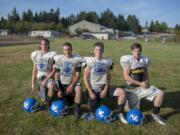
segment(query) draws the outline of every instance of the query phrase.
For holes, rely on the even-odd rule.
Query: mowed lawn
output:
[[[55,118],[50,116],[48,110],[30,114],[22,111],[22,101],[28,97],[34,97],[40,102],[38,95],[31,90],[31,79],[32,63],[30,57],[31,52],[39,47],[37,44],[6,47],[0,47],[0,135],[70,135],[122,135],[135,134],[164,135],[169,134],[174,135],[179,134],[180,130],[180,43],[170,43],[166,46],[162,46],[161,42],[155,41],[149,42],[146,47],[143,42],[139,40],[138,42],[142,43],[143,49],[143,53],[151,58],[151,64],[149,68],[150,83],[162,89],[165,93],[165,97],[163,106],[161,110],[162,117],[167,121],[167,126],[162,126],[151,120],[143,126],[132,126],[123,124],[119,121],[106,125],[95,120],[93,121],[87,121],[83,120],[75,121],[73,113],[66,117]],[[112,58],[115,64],[112,72],[111,85],[123,86],[125,82],[123,81],[122,74],[122,69],[119,63],[120,56],[130,53],[130,45],[135,41],[103,41],[105,45],[105,49],[104,56]],[[51,42],[51,48],[59,53],[62,53],[61,44],[68,41],[73,44],[74,52],[86,56],[93,56],[92,52],[94,40],[83,40],[57,39]],[[144,101],[142,109],[148,117],[151,112],[152,103]],[[108,104],[112,110],[116,110],[115,101],[108,100],[103,102],[104,104]],[[83,110],[87,107],[83,102]]]

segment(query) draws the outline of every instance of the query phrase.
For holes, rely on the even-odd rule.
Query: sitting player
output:
[[[159,123],[159,124],[166,125],[166,124],[159,114],[160,110],[163,100],[164,96],[164,92],[154,86],[150,85],[149,81],[148,72],[147,68],[149,64],[149,59],[145,56],[143,56],[141,55],[142,49],[141,45],[138,43],[134,43],[131,47],[131,51],[132,55],[126,55],[121,57],[120,61],[121,65],[123,68],[123,74],[124,78],[127,82],[127,86],[126,91],[127,89],[127,94],[128,106],[131,108],[137,108],[141,107],[139,105],[142,98],[144,98],[152,102],[153,102],[154,108],[153,106],[153,111],[152,115],[153,119]]]
[[[59,98],[64,98],[67,105],[71,105],[72,103],[72,101],[75,105],[75,116],[78,120],[79,119],[81,115],[81,111],[80,107],[82,94],[82,87],[80,83],[79,83],[81,68],[81,62],[82,58],[78,55],[73,55],[72,53],[73,49],[71,44],[67,42],[68,43],[64,43],[62,48],[63,50],[63,55],[56,55],[54,58],[55,64],[55,68],[48,78],[49,78],[55,74],[57,83],[59,88],[57,94]]]
[[[118,112],[120,119],[123,123],[127,123],[126,119],[124,117],[123,112],[125,101],[125,92],[123,89],[119,88],[114,89],[110,90],[110,71],[112,68],[112,66],[113,64],[111,59],[107,59],[103,58],[104,46],[102,42],[98,42],[94,44],[94,57],[85,57],[86,63],[84,71],[84,82],[88,92],[89,96],[89,106],[92,112],[96,112],[95,111],[100,104],[101,99],[102,99],[108,96],[109,94],[111,97],[115,97],[117,98],[118,106]]]

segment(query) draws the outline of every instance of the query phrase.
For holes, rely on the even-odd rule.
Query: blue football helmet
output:
[[[126,118],[129,124],[134,125],[143,125],[144,120],[144,116],[142,112],[138,109],[133,109],[131,110],[127,113]]]
[[[30,113],[38,111],[39,106],[36,99],[32,98],[28,98],[24,100],[23,105],[23,109],[25,112],[29,112]]]
[[[55,117],[63,115],[65,108],[65,104],[63,100],[59,100],[61,101],[54,101],[51,103],[50,110],[50,114]]]
[[[102,122],[105,122],[106,118],[111,114],[111,111],[109,107],[104,105],[100,106],[100,107],[96,109],[95,115],[96,119]]]

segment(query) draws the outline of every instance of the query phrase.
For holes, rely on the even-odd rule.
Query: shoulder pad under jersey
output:
[[[134,56],[130,55],[125,55],[120,58],[120,63],[122,67],[130,67],[130,59]]]

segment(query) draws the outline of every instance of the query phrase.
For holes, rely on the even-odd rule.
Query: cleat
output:
[[[158,115],[152,114],[152,118],[158,123],[162,125],[166,125],[165,120],[162,119],[160,115]]]

